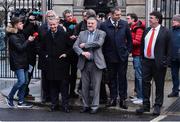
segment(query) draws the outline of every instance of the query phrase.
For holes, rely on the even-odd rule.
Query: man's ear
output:
[[[156,17],[155,17],[158,22],[159,24],[159,19]]]

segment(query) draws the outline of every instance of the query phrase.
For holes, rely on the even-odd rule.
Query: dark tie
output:
[[[93,32],[89,32],[88,42],[93,42],[93,35],[94,33]],[[94,58],[93,53],[93,49],[91,48],[89,48],[89,52],[91,53],[90,58],[87,60],[93,60]]]
[[[52,37],[54,38],[55,37],[55,33],[53,31],[52,33]]]
[[[117,27],[117,21],[113,21],[115,22],[113,23],[115,28]]]
[[[118,25],[118,22],[116,21],[114,21],[114,26],[117,30]]]
[[[150,57],[151,57],[151,51],[153,39],[154,37],[155,29],[153,27],[152,31],[149,41],[147,49],[147,56]]]

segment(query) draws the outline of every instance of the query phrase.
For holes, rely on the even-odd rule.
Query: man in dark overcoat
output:
[[[62,100],[62,109],[63,111],[68,113],[70,112],[69,108],[68,99],[68,79],[67,81],[69,70],[69,64],[67,60],[67,58],[72,50],[71,51],[68,43],[66,34],[63,28],[59,26],[58,21],[59,20],[58,17],[54,17],[56,18],[51,18],[48,22],[50,29],[46,34],[44,38],[43,49],[43,55],[45,60],[45,64],[47,74],[46,75],[46,79],[49,81],[50,85],[51,105],[50,111],[58,110],[59,108],[59,91],[61,92]]]
[[[50,29],[48,25],[48,20],[51,18],[56,16],[56,15],[55,11],[51,10],[48,10],[46,13],[46,19],[45,23],[44,23],[39,27],[38,34],[39,34],[37,43],[38,47],[37,45],[38,59],[38,69],[42,70],[41,71],[41,79],[42,95],[42,103],[49,102],[50,100],[50,88],[49,88],[50,86],[48,80],[46,80],[46,71],[44,65],[44,61],[46,60],[42,59],[45,57],[43,57],[43,53],[41,52],[43,47],[42,48],[42,44],[44,41],[44,36],[46,35],[47,31],[51,30]]]

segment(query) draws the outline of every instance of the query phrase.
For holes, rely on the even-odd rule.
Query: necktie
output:
[[[93,40],[93,33],[91,31],[89,34],[88,42],[92,42]]]
[[[88,42],[93,42],[93,32],[90,32],[89,35]],[[91,47],[88,51],[91,53],[89,54],[91,54],[89,59],[87,60],[93,60],[93,51]]]
[[[114,21],[114,25],[116,29],[117,27],[117,21]]]
[[[55,33],[53,31],[52,33],[52,37],[54,38],[55,37]]]
[[[154,36],[155,30],[154,28],[153,28],[150,38],[147,49],[147,56],[150,57],[151,57],[151,49]]]

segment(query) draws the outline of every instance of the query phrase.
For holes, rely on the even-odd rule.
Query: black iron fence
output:
[[[39,11],[39,13],[43,13],[41,11],[41,0],[3,0],[2,6],[4,9],[4,15],[5,25],[7,25],[8,20],[9,22],[10,15],[15,14],[13,13],[17,14],[19,11],[19,14],[23,14],[30,11]],[[14,71],[13,73],[10,69],[9,60],[8,46],[8,42],[6,38],[5,37],[5,27],[0,27],[0,61],[0,78],[14,78],[15,76]],[[33,78],[40,78],[41,74],[40,70],[38,70],[37,65],[36,65],[34,69]],[[48,9],[52,8],[52,4],[52,0],[47,0],[48,5]],[[2,41],[5,45],[5,47],[2,47],[3,44],[1,43]],[[51,5],[49,5],[50,3]],[[38,60],[38,57],[37,58]]]
[[[164,18],[162,19],[164,19],[163,23],[165,26],[170,28],[171,26],[171,20],[173,16],[173,15],[178,14],[180,13],[180,0],[154,0],[153,3],[153,5],[154,9],[159,11],[162,12]]]
[[[21,9],[19,8],[31,9],[34,10],[32,9],[36,9],[40,10],[41,8],[41,0],[14,0],[14,9]]]

